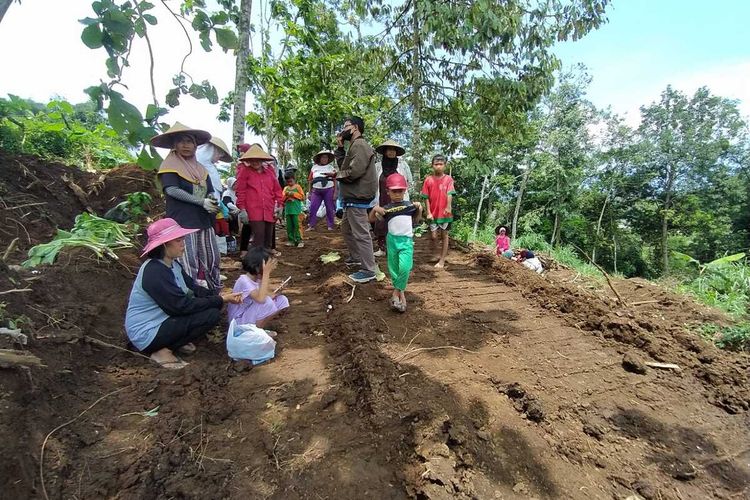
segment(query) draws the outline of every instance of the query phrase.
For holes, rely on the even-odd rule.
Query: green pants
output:
[[[394,287],[400,291],[405,291],[409,276],[413,267],[413,251],[414,245],[413,238],[408,236],[400,236],[388,234],[386,238],[387,256],[388,269]]]
[[[290,214],[286,213],[286,227],[288,239],[292,244],[297,245],[301,242],[302,238],[301,239],[300,229],[299,214]]]

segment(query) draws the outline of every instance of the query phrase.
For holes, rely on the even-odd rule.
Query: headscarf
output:
[[[398,158],[389,158],[384,156],[381,163],[382,165],[382,169],[383,175],[387,177],[394,173],[396,173],[398,168],[399,160]]]
[[[236,181],[236,177],[229,177],[227,180],[227,187],[223,193],[223,197],[230,197],[231,201],[236,204],[237,200],[237,196],[234,190],[234,185]]]
[[[218,148],[212,144],[208,143],[202,145],[197,148],[196,157],[197,161],[208,171],[217,199],[221,196],[222,187],[221,178],[218,169],[213,161],[213,157]]]
[[[194,184],[206,186],[206,180],[208,176],[208,172],[205,167],[198,162],[195,156],[189,158],[185,158],[180,155],[173,149],[163,161],[160,166],[158,172],[159,174],[166,173],[176,173],[182,178]]]

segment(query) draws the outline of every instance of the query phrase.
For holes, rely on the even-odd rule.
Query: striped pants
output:
[[[206,280],[209,290],[221,290],[220,271],[220,254],[216,240],[215,233],[213,228],[208,228],[185,236],[185,251],[183,256],[178,259],[184,270],[193,280]]]

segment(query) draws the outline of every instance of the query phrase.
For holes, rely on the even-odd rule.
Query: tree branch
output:
[[[193,51],[193,45],[189,33],[182,22],[181,18],[169,7],[165,0],[160,0],[164,6],[176,20],[184,32],[188,42],[189,46],[189,51],[184,57],[182,61],[180,69],[180,73],[188,76],[192,83],[193,79],[192,76],[184,71],[184,66],[187,60]]]

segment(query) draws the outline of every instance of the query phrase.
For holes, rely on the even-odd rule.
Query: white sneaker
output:
[[[382,257],[386,255],[386,252],[382,250],[379,249],[372,254],[376,257]]]

